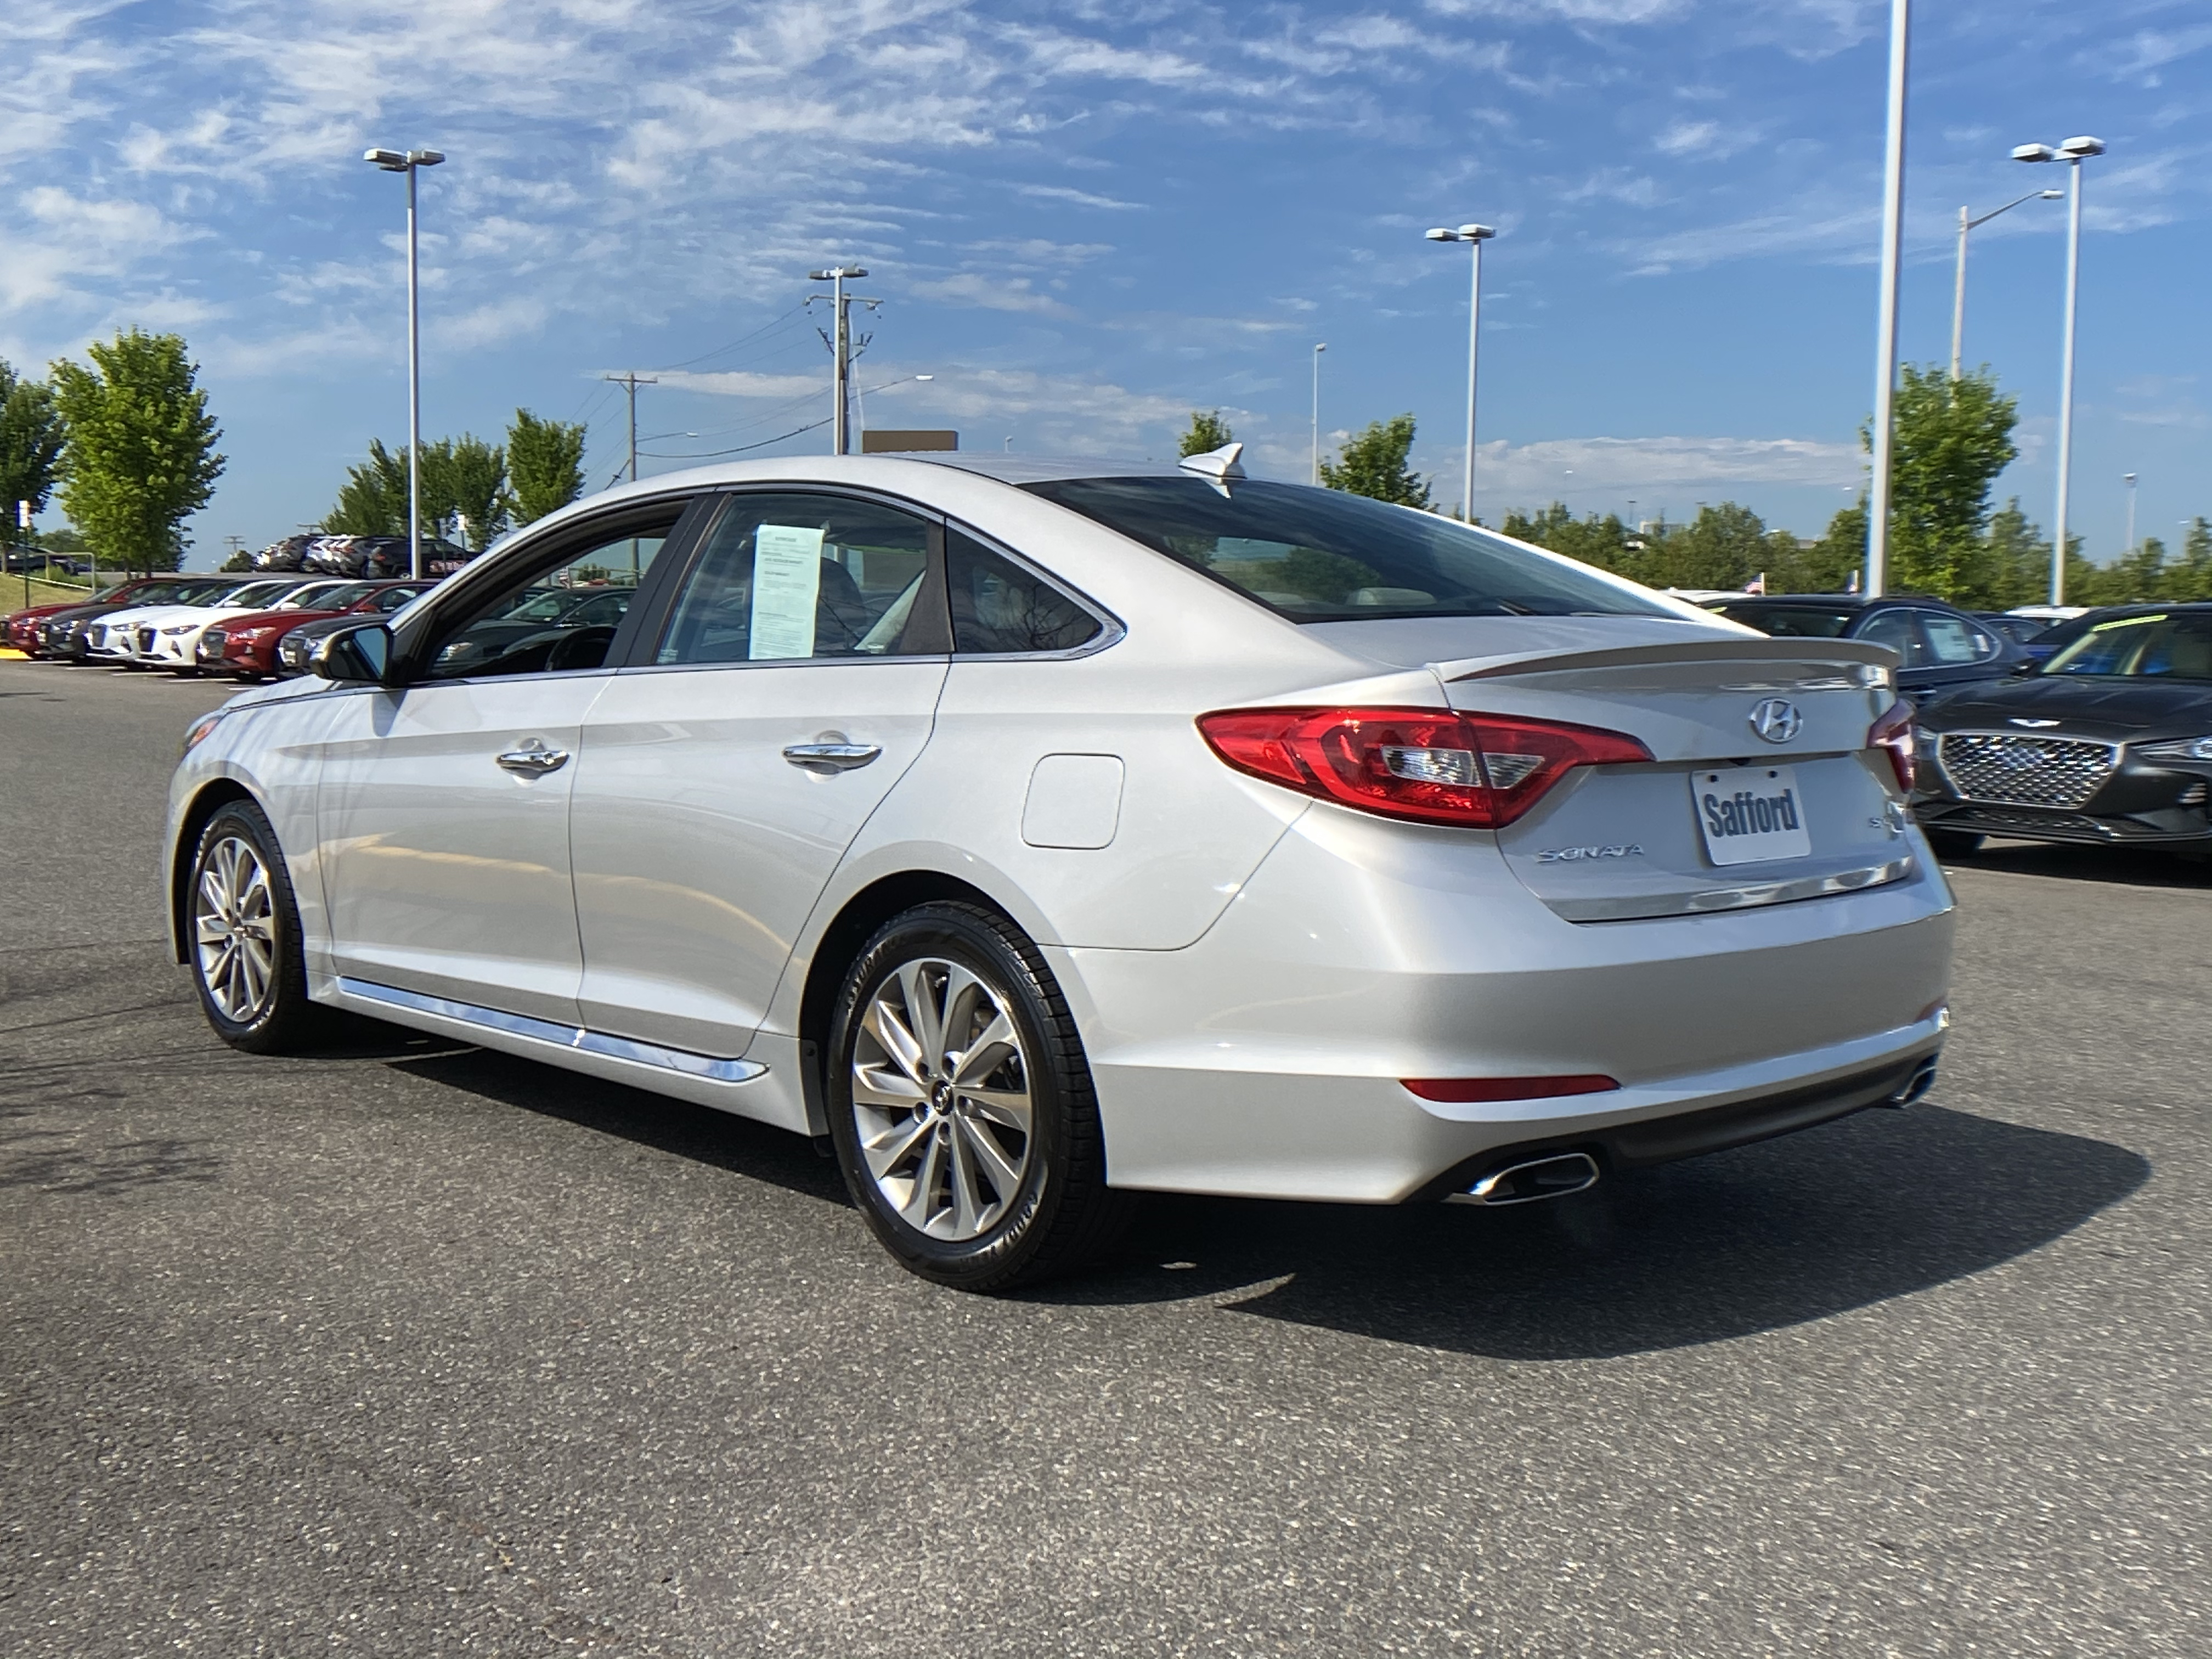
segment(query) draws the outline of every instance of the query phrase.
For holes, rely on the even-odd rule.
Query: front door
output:
[[[947,631],[931,552],[936,527],[915,514],[861,498],[787,489],[732,495],[708,536],[645,666],[617,676],[587,714],[569,824],[583,958],[582,1023],[596,1030],[718,1057],[742,1055],[759,1025],[801,927],[848,845],[926,744],[946,670]]]
[[[665,524],[626,525],[620,541],[564,540],[546,562],[526,557],[513,580],[436,624],[422,678],[402,687],[353,692],[326,744],[317,803],[322,863],[336,970],[348,977],[566,1024],[575,1024],[580,960],[568,855],[568,809],[586,715],[614,677],[605,658],[631,596],[632,545],[648,566],[677,516],[670,507]]]

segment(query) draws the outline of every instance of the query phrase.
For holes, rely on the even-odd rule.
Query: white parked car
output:
[[[361,586],[355,579],[292,578],[276,588],[273,599],[257,597],[261,583],[225,596],[218,605],[194,610],[190,615],[173,617],[138,632],[139,649],[133,661],[140,667],[165,668],[179,674],[200,673],[199,643],[210,629],[242,615],[311,608],[320,597]]]
[[[137,667],[191,667],[191,648],[200,630],[214,620],[270,607],[309,580],[294,576],[242,580],[221,591],[184,604],[170,600],[112,613],[94,622],[88,631],[88,656],[93,659]]]
[[[831,1139],[860,1211],[901,1261],[941,1283],[994,1290],[1067,1267],[1101,1245],[1137,1188],[1357,1201],[1515,1202],[1577,1189],[1602,1175],[1759,1139],[1923,1092],[1945,1029],[1953,900],[1905,805],[1913,738],[1883,647],[1762,635],[1498,534],[1341,493],[1244,477],[1231,451],[1175,465],[1055,463],[996,456],[826,458],[740,464],[644,481],[546,518],[391,618],[330,636],[310,677],[246,692],[192,727],[170,799],[171,927],[216,1030],[252,1052],[307,1042],[323,1009],[347,1009]],[[620,591],[619,620],[574,623],[543,594]]]

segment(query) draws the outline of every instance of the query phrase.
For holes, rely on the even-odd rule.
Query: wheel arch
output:
[[[171,848],[168,877],[168,919],[173,958],[180,964],[188,963],[186,913],[193,858],[200,836],[210,817],[224,805],[239,799],[259,804],[251,790],[233,777],[219,776],[210,780],[192,798],[179,819],[176,838]]]

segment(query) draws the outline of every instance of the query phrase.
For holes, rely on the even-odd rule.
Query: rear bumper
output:
[[[1518,882],[1486,836],[1357,823],[1316,811],[1294,825],[1205,939],[1180,951],[1132,951],[1055,947],[1049,951],[1085,1033],[1106,1132],[1109,1177],[1116,1186],[1376,1203],[1417,1198],[1487,1156],[1523,1148],[1589,1147],[1625,1167],[1786,1132],[1886,1099],[1942,1043],[1954,914],[1948,890],[1924,851],[1911,877],[1877,888],[1734,912],[1599,924],[1566,922]],[[1619,1089],[1545,1099],[1451,1104],[1415,1097],[1399,1079],[1593,1075],[1618,1079]]]
[[[2140,813],[2119,814],[1956,801],[1942,799],[1917,802],[1914,815],[1924,829],[2050,842],[2100,845],[2198,845],[2212,839],[2212,822],[2203,807],[2166,806]]]

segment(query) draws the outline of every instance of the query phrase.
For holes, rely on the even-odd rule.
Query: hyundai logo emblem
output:
[[[1774,744],[1788,743],[1796,737],[1802,729],[1802,719],[1800,711],[1791,702],[1779,698],[1767,698],[1754,705],[1747,718],[1754,733],[1763,739]]]

